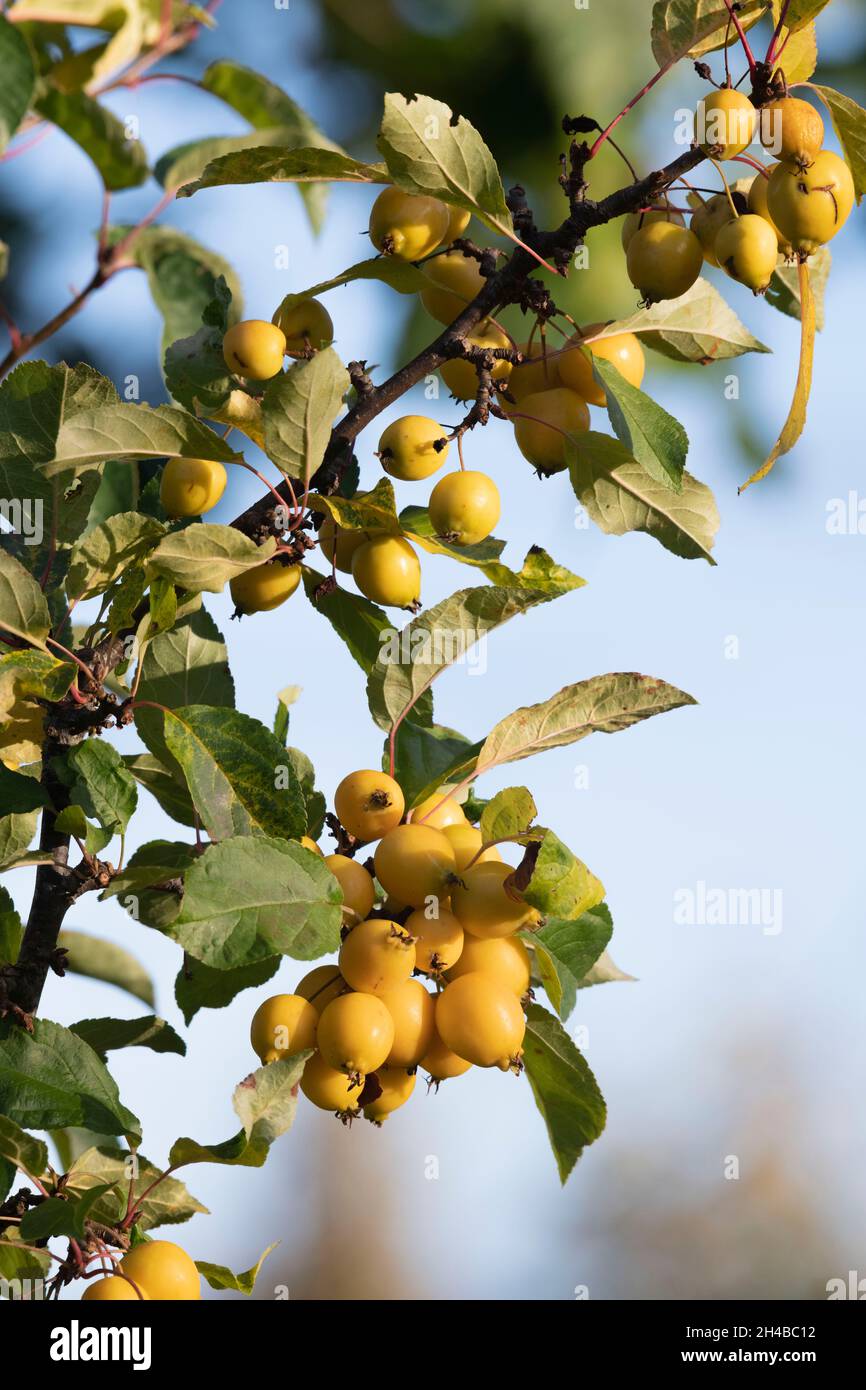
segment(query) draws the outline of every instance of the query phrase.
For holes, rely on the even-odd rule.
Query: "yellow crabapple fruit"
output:
[[[340,526],[329,514],[324,520],[318,531],[318,540],[324,555],[341,572],[351,574],[353,557],[356,551],[377,533],[372,530]],[[366,496],[366,492],[358,492],[356,499]]]
[[[766,290],[775,270],[779,253],[776,233],[770,223],[758,215],[749,213],[732,220],[722,227],[717,237],[715,249],[719,264],[730,277],[745,285],[757,294]]]
[[[462,1075],[470,1069],[472,1064],[452,1051],[442,1040],[435,1026],[435,1014],[434,1017],[434,1031],[430,1047],[418,1066],[426,1072],[437,1086],[442,1081]]]
[[[703,262],[703,251],[700,241],[691,230],[665,221],[650,224],[637,232],[630,242],[627,254],[627,272],[632,283],[640,292],[643,300],[646,304],[682,297],[699,278]]]
[[[416,1074],[403,1069],[388,1070],[383,1068],[374,1073],[381,1089],[378,1097],[364,1105],[362,1112],[365,1118],[379,1125],[394,1111],[406,1103],[415,1088]]]
[[[808,169],[800,171],[780,162],[770,176],[767,193],[768,209],[773,222],[790,243],[794,252],[807,256],[832,239],[845,223],[853,207],[855,199],[854,181],[848,164],[832,151],[823,150]]]
[[[253,1049],[264,1065],[280,1059],[315,1047],[318,1014],[311,1004],[299,995],[280,994],[265,1000],[256,1011],[251,1022],[250,1038]]]
[[[347,992],[349,988],[336,965],[325,965],[316,967],[301,979],[296,987],[295,993],[312,1004],[319,1016],[324,1009],[334,999]]]
[[[695,130],[697,143],[704,152],[722,160],[729,160],[742,152],[752,142],[757,128],[758,114],[749,97],[733,88],[722,88],[701,99],[698,104],[695,115]]]
[[[327,1065],[356,1078],[363,1077],[383,1065],[391,1049],[394,1038],[394,1023],[382,998],[361,991],[341,995],[324,1009],[319,1019],[317,1038],[319,1051]]]
[[[446,985],[436,1002],[436,1029],[444,1044],[458,1056],[480,1067],[497,1067],[502,1070],[517,1069],[525,1031],[525,1017],[516,994],[499,980],[479,972],[470,972]]]
[[[378,839],[398,825],[404,815],[405,803],[403,793],[395,779],[382,771],[363,769],[351,773],[342,779],[335,792],[334,804],[337,817],[348,833],[364,843]]]
[[[416,552],[406,539],[400,536],[382,534],[372,537],[354,551],[352,562],[352,576],[358,588],[365,597],[378,604],[402,608],[410,608],[419,601],[421,585],[421,566]]]
[[[444,245],[449,245],[455,240],[463,235],[471,219],[471,212],[466,209],[447,204],[449,215],[449,223],[447,231],[442,243]]]
[[[180,1246],[165,1240],[153,1240],[136,1245],[121,1259],[120,1268],[151,1300],[174,1301],[188,1301],[201,1299],[200,1275],[193,1260]]]
[[[621,242],[623,250],[627,251],[630,242],[635,233],[643,227],[657,221],[667,221],[679,226],[685,226],[683,215],[672,207],[667,208],[651,208],[644,212],[634,212],[625,216],[621,231]]]
[[[389,1068],[408,1068],[417,1066],[431,1044],[433,1034],[435,1010],[435,998],[418,979],[409,979],[385,991],[381,996],[394,1022],[394,1040],[385,1065]]]
[[[809,168],[821,151],[824,137],[824,122],[818,111],[807,101],[794,97],[788,96],[769,103],[761,109],[759,129],[761,144],[779,160],[801,169]]]
[[[375,885],[372,877],[363,865],[348,857],[340,854],[333,854],[325,857],[325,865],[337,879],[343,893],[343,907],[342,914],[344,924],[349,926],[364,921],[372,910],[375,900]]]
[[[463,358],[452,358],[440,365],[440,373],[451,394],[459,401],[468,401],[476,398],[479,388],[479,376],[473,361]],[[478,330],[466,339],[468,347],[492,350],[499,349],[510,349],[511,343],[507,335],[493,323],[484,330]],[[491,372],[492,380],[499,386],[507,385],[512,371],[512,363],[506,358],[495,358]]]
[[[414,261],[430,254],[440,245],[447,233],[451,216],[446,205],[436,198],[409,194],[396,187],[387,187],[379,194],[372,207],[369,228],[370,237],[377,250],[386,255],[393,255],[403,260]]]
[[[448,910],[441,908],[436,916],[429,916],[423,907],[412,912],[406,922],[406,928],[415,939],[416,968],[426,974],[437,977],[457,962],[464,947],[464,931],[458,919]]]
[[[472,862],[501,862],[501,855],[495,844],[482,849],[483,839],[480,829],[464,820],[464,823],[444,826],[443,831],[451,843],[455,853],[458,875]]]
[[[210,511],[220,500],[226,487],[227,475],[225,467],[219,462],[205,459],[177,456],[169,459],[163,469],[160,481],[160,501],[167,515],[174,518],[185,518],[203,515]]]
[[[421,823],[440,830],[452,825],[466,824],[466,818],[461,804],[443,788],[426,798],[409,812],[408,821],[416,823]]]
[[[317,1051],[306,1061],[300,1082],[301,1091],[310,1102],[320,1109],[345,1115],[357,1111],[360,1092],[357,1079],[328,1065]]]
[[[492,478],[479,471],[461,469],[448,474],[439,481],[431,493],[428,506],[430,517],[437,535],[446,538],[455,545],[475,545],[487,538],[493,531],[501,515],[501,501],[498,488]]]
[[[307,849],[318,856],[324,858],[323,852],[314,839],[308,835],[303,835],[300,840],[300,844]]]
[[[518,405],[518,415],[514,418],[515,438],[521,453],[539,472],[548,475],[564,470],[567,465],[567,435],[582,433],[590,428],[589,410],[585,400],[566,386],[527,395]]]
[[[527,344],[521,348],[525,360],[517,365],[513,365],[507,381],[508,392],[518,403],[530,394],[555,388],[562,384],[559,375],[559,355],[537,343],[531,346]]]
[[[301,577],[301,564],[284,565],[278,558],[237,574],[230,582],[230,592],[237,611],[244,615],[272,611],[288,600],[298,587]]]
[[[141,1301],[138,1294],[132,1284],[119,1275],[110,1275],[90,1282],[82,1296],[81,1301]],[[142,1288],[141,1293],[141,1299],[150,1301],[149,1295]]]
[[[715,254],[715,242],[721,228],[734,218],[735,214],[730,201],[725,192],[711,196],[693,212],[690,222],[690,229],[697,237],[701,244],[704,259],[707,263],[718,268],[718,261]]]
[[[467,933],[481,938],[504,937],[535,924],[539,913],[519,896],[514,896],[506,890],[506,882],[514,871],[510,865],[488,861],[478,863],[463,872],[459,882],[452,887],[452,909]]]
[[[282,368],[286,350],[286,339],[280,328],[274,324],[259,320],[247,320],[229,327],[223,339],[223,353],[226,364],[233,373],[254,380],[267,380],[275,376]]]
[[[645,370],[645,356],[637,336],[631,333],[620,333],[581,345],[582,338],[574,338],[559,358],[559,372],[562,383],[592,405],[603,406],[606,402],[606,392],[595,380],[592,368],[592,357],[601,358],[612,363],[630,385],[640,388]],[[587,327],[584,337],[590,338],[605,328],[603,322]]]
[[[411,823],[398,826],[385,835],[377,847],[374,858],[376,878],[388,894],[415,908],[424,906],[428,899],[442,901],[447,895],[456,866],[455,856],[450,842],[442,831],[428,826]]]
[[[386,919],[372,918],[361,922],[350,930],[343,940],[339,955],[339,965],[342,975],[352,989],[368,994],[380,995],[408,980],[415,966],[415,947],[411,934],[398,923]]]
[[[385,472],[402,481],[417,481],[428,477],[440,469],[447,458],[450,446],[446,439],[447,431],[435,421],[421,416],[406,416],[391,423],[384,431],[379,442],[379,458]]]
[[[334,326],[330,315],[325,307],[315,298],[303,298],[292,303],[283,302],[274,314],[273,322],[284,335],[286,343],[286,354],[294,358],[302,358],[329,346],[334,340]]]
[[[465,974],[479,972],[504,984],[520,998],[526,994],[530,986],[531,968],[529,953],[523,941],[515,936],[481,939],[467,934],[460,957],[445,973],[445,980],[452,981]]]
[[[763,217],[773,229],[776,235],[779,252],[789,258],[793,253],[793,249],[774,222],[770,215],[768,205],[768,194],[769,178],[761,174],[757,174],[751,184],[748,194],[748,207],[749,211]],[[771,175],[777,165],[771,165],[768,170]]]
[[[477,296],[486,283],[477,260],[456,249],[434,257],[422,267],[422,272],[428,282],[421,291],[420,298],[424,307],[433,318],[445,325],[452,323]]]

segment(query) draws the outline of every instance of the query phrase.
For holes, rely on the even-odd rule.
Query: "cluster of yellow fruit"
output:
[[[338,964],[318,966],[300,981],[294,994],[272,996],[257,1009],[251,1024],[251,1045],[264,1064],[313,1048],[300,1080],[302,1093],[315,1105],[348,1120],[359,1114],[378,1124],[410,1098],[420,1067],[434,1083],[466,1073],[472,1065],[519,1071],[526,1022],[521,1002],[530,988],[530,953],[515,933],[535,926],[540,918],[509,882],[513,871],[494,846],[484,846],[481,834],[454,800],[437,793],[404,817],[405,803],[399,784],[385,773],[362,769],[347,776],[336,789],[335,810],[344,829],[363,845],[378,841],[373,860],[375,876],[349,856],[334,854],[323,859],[342,888],[344,926]],[[374,915],[377,880],[387,898]],[[312,840],[305,845],[321,854]]]
[[[741,155],[757,134],[765,149],[778,155],[778,162],[753,177],[748,193],[748,210],[741,212],[728,190],[700,203],[687,229],[680,213],[663,206],[625,219],[622,235],[629,277],[647,304],[680,297],[697,281],[704,261],[725,270],[728,275],[758,293],[766,291],[781,256],[803,260],[832,239],[846,222],[856,198],[853,178],[847,163],[832,151],[823,149],[824,125],[819,113],[806,101],[787,95],[758,110],[746,95],[732,88],[723,88],[698,103],[695,134],[702,149],[716,160],[729,160]]]
[[[108,1275],[89,1284],[82,1296],[82,1301],[182,1301],[199,1300],[201,1296],[200,1275],[193,1260],[182,1248],[171,1242],[163,1240],[155,1240],[142,1243],[132,1248],[119,1262],[120,1273]]]

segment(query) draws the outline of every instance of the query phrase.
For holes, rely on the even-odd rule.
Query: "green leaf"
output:
[[[36,778],[19,773],[7,768],[5,764],[0,763],[0,804],[6,814],[20,814],[34,811],[50,804],[47,793]]]
[[[797,320],[801,319],[801,308],[799,278],[799,268],[797,263],[788,263],[781,257],[765,295],[766,301],[779,311]],[[816,328],[820,331],[825,327],[825,293],[832,262],[831,253],[828,246],[822,246],[809,257],[810,277],[816,312]]]
[[[866,191],[866,110],[850,97],[831,88],[816,84],[807,84],[820,96],[828,109],[845,158],[851,168],[858,204]],[[793,27],[790,19],[788,26]]]
[[[274,733],[281,743],[285,743],[288,734],[290,715],[290,708],[297,700],[301,691],[301,686],[291,685],[278,692],[277,696],[278,704],[273,726]]]
[[[326,513],[343,529],[352,529],[386,531],[399,535],[401,528],[396,509],[394,489],[390,478],[381,478],[371,491],[348,498],[338,495],[324,496],[313,493],[309,499],[311,510]]]
[[[21,1220],[20,1229],[22,1241],[33,1242],[54,1237],[65,1236],[76,1239],[84,1239],[86,1232],[86,1222],[91,1216],[92,1210],[108,1190],[110,1185],[99,1185],[92,1188],[79,1198],[51,1197],[28,1211]]]
[[[172,631],[161,634],[148,644],[143,660],[138,698],[170,709],[190,705],[208,705],[229,709],[235,706],[234,684],[229,670],[226,644],[217,626],[203,607],[181,621]],[[165,742],[162,712],[139,707],[134,714],[137,732],[151,753],[172,773],[179,778],[185,791],[185,781]]]
[[[326,617],[347,647],[351,656],[367,674],[379,659],[382,633],[394,630],[385,612],[369,600],[339,587],[329,592],[314,597],[325,581],[325,576],[305,565],[302,569],[302,578],[307,596],[315,609]]]
[[[0,629],[42,647],[50,631],[51,622],[46,600],[37,582],[20,563],[4,550],[0,550]]]
[[[204,188],[270,182],[295,182],[300,183],[339,182],[384,184],[391,182],[385,166],[367,164],[339,152],[318,148],[279,148],[253,147],[236,151],[214,160],[208,164],[200,178],[178,189],[177,197],[188,197]]]
[[[222,349],[223,336],[238,314],[225,278],[216,279],[212,298],[202,311],[201,325],[168,346],[164,355],[164,376],[168,392],[192,413],[216,418],[216,412],[221,411],[234,393],[235,381],[226,364]]]
[[[283,747],[270,730],[258,720],[232,710],[195,704],[170,711],[165,714],[164,733],[168,749],[184,772],[193,802],[211,839],[224,840],[234,835],[260,834],[287,838],[301,836],[307,828],[302,791]]]
[[[719,524],[718,510],[710,489],[687,473],[683,474],[681,492],[675,492],[654,480],[619,441],[597,432],[590,431],[572,436],[566,448],[570,456],[569,470],[575,494],[593,521],[607,534],[622,535],[631,531],[645,532],[674,554],[687,559],[702,558],[715,565],[711,551]]]
[[[186,1045],[173,1028],[163,1019],[151,1015],[136,1019],[95,1018],[82,1020],[71,1025],[70,1031],[80,1037],[105,1060],[105,1054],[109,1051],[132,1047],[144,1047],[158,1053],[175,1053],[182,1056],[186,1054]]]
[[[240,457],[223,439],[186,411],[171,405],[152,407],[146,404],[119,403],[80,410],[62,422],[57,435],[53,458],[42,467],[48,475],[72,468],[79,469],[110,459],[119,460],[162,459],[171,456],[205,458],[220,462],[232,462]]]
[[[287,373],[276,376],[267,386],[262,404],[265,450],[269,458],[285,473],[307,483],[323,460],[334,420],[343,408],[343,398],[350,386],[348,374],[333,349],[325,348],[308,361],[297,362]]]
[[[148,1005],[154,1006],[154,987],[148,972],[130,953],[112,942],[76,931],[65,930],[60,933],[58,944],[67,951],[66,968],[71,973],[102,981],[122,989]]]
[[[92,1128],[107,1134],[124,1134],[132,1143],[140,1140],[140,1122],[120,1101],[117,1085],[99,1058],[90,1047],[67,1029],[41,1018],[35,1018],[32,1035],[9,1021],[0,1022],[0,1112],[25,1127],[48,1129],[70,1125]]]
[[[68,597],[76,600],[104,592],[126,569],[139,563],[164,535],[166,528],[153,518],[136,512],[123,512],[113,516],[90,531],[72,547],[66,585]]]
[[[68,690],[77,668],[43,651],[22,650],[8,653],[0,658],[0,718],[5,718],[16,699],[30,696],[53,702],[61,700]]]
[[[212,64],[202,77],[202,85],[242,115],[258,133],[257,138],[244,137],[250,146],[261,141],[286,147],[320,147],[343,154],[342,150],[325,136],[306,113],[280,88],[261,75],[233,62],[223,60]],[[300,189],[313,229],[321,230],[326,205],[326,190],[320,186],[300,184]],[[212,151],[211,158],[230,151]]]
[[[84,92],[65,92],[55,87],[44,85],[35,103],[36,110],[47,120],[56,125],[78,145],[94,164],[107,191],[117,191],[139,186],[146,181],[148,174],[147,155],[140,141],[128,137],[122,121]]]
[[[626,332],[637,334],[645,345],[671,360],[705,365],[739,356],[747,352],[767,353],[771,351],[751,334],[713,285],[701,276],[688,292],[674,300],[662,301],[639,311],[625,319],[612,322],[593,336],[592,342]]]
[[[241,1274],[235,1274],[225,1266],[216,1265],[201,1261],[196,1261],[196,1266],[211,1288],[222,1290],[228,1289],[249,1295],[253,1290],[264,1261],[280,1242],[275,1242],[266,1248],[254,1266]]]
[[[40,1178],[48,1166],[48,1153],[45,1143],[35,1138],[22,1129],[8,1116],[0,1114],[0,1157],[32,1179]]]
[[[0,870],[7,869],[18,863],[32,842],[35,835],[38,821],[38,811],[27,813],[0,816]]]
[[[294,146],[291,135],[283,126],[259,131],[248,131],[240,135],[210,137],[184,142],[171,148],[162,155],[154,167],[154,175],[163,187],[184,196],[184,187],[199,180],[213,163],[236,154],[245,154],[253,149],[277,147],[281,154]],[[301,184],[299,190],[305,199],[319,200],[324,190],[315,184]],[[318,231],[320,223],[318,219],[313,228]]]
[[[377,143],[395,183],[410,193],[433,196],[470,211],[491,230],[514,240],[513,225],[496,161],[478,131],[463,117],[456,118],[448,106],[427,96],[405,97],[398,93],[388,93],[385,97],[383,121]]]
[[[242,990],[263,985],[276,974],[282,961],[280,956],[267,957],[252,964],[231,969],[214,969],[187,955],[184,965],[178,973],[175,984],[175,997],[187,1027],[200,1008],[226,1008]]]
[[[30,1249],[20,1250],[15,1248],[18,1242],[18,1227],[7,1226],[5,1230],[0,1223],[0,1280],[6,1280],[13,1287],[16,1280],[22,1283],[22,1300],[29,1301],[39,1299],[43,1296],[39,1281],[44,1280],[49,1271],[51,1263],[50,1253],[47,1249],[39,1250]]]
[[[586,1146],[599,1137],[606,1123],[606,1105],[594,1077],[581,1054],[558,1020],[538,1005],[531,1004],[527,1011],[527,1025],[523,1056],[526,1072],[537,1106],[545,1121],[561,1180],[564,1184]]]
[[[605,903],[600,903],[575,919],[566,920],[550,917],[538,931],[521,933],[525,941],[534,947],[534,960],[550,1002],[561,1019],[565,1022],[574,1008],[577,991],[605,949],[612,934],[613,926],[610,911]]]
[[[172,1147],[169,1160],[172,1167],[201,1162],[256,1167],[264,1165],[271,1144],[292,1126],[296,1109],[298,1083],[309,1051],[296,1056],[278,1060],[256,1070],[236,1087],[233,1097],[233,1107],[243,1126],[239,1133],[223,1143],[207,1146],[186,1138],[178,1139]]]
[[[623,445],[652,478],[681,493],[683,473],[689,445],[688,437],[682,425],[647,394],[627,382],[615,365],[600,357],[593,357],[593,371],[596,379],[606,393],[608,414],[615,433]]]
[[[97,855],[105,848],[112,838],[112,832],[90,823],[81,805],[72,803],[59,812],[55,821],[55,829],[61,833],[73,836],[82,843],[88,854]]]
[[[330,291],[358,281],[374,280],[384,284],[404,295],[416,294],[430,283],[421,271],[412,264],[395,257],[376,256],[355,264],[331,279],[317,284],[303,291],[286,294],[280,304],[278,312],[292,308],[296,303],[313,298],[317,298]]]
[[[135,920],[161,932],[169,928],[180,910],[183,876],[196,858],[196,847],[185,843],[156,840],[140,846],[102,892],[102,899],[116,897]]]
[[[0,885],[0,967],[13,964],[17,961],[23,934],[23,926],[12,899],[6,888]]]
[[[792,0],[786,14],[786,26],[790,33],[796,33],[813,21],[816,16],[825,8],[830,0]]]
[[[532,871],[530,882],[523,890],[523,895],[528,903],[536,908],[545,916],[573,920],[596,907],[603,901],[605,894],[603,885],[587,867],[551,830],[544,834]]]
[[[186,870],[181,911],[167,929],[169,935],[198,960],[217,969],[229,969],[281,954],[308,961],[338,949],[341,920],[339,885],[321,859],[295,841],[241,836],[212,845]]]
[[[476,775],[549,749],[572,744],[595,732],[616,733],[653,716],[696,702],[691,696],[660,680],[634,673],[610,673],[568,686],[546,701],[519,710],[500,721],[484,742],[475,764]]]
[[[472,742],[458,731],[439,725],[422,726],[407,718],[401,723],[395,745],[396,753],[394,774],[404,794],[409,810],[442,785],[455,762],[476,757],[482,744]],[[389,767],[389,750],[386,742],[383,758],[383,769]]]
[[[272,556],[276,542],[270,537],[261,547],[234,527],[210,523],[194,523],[178,531],[169,533],[149,555],[146,570],[149,577],[162,576],[189,592],[220,592],[232,578],[262,564]]]
[[[299,749],[287,746],[285,752],[300,788],[304,803],[306,819],[306,833],[315,839],[321,834],[326,810],[325,798],[315,787],[315,769],[309,757]]]
[[[0,17],[0,154],[6,148],[30,106],[34,91],[36,74],[28,45],[21,32],[4,18]]]
[[[125,1212],[131,1180],[140,1215],[136,1224],[143,1232],[162,1225],[183,1223],[196,1214],[208,1214],[208,1209],[190,1194],[184,1183],[173,1177],[164,1178],[156,1187],[151,1187],[162,1171],[139,1154],[135,1155],[104,1145],[89,1148],[76,1158],[70,1169],[67,1187],[74,1192],[84,1192],[110,1184],[109,1190],[99,1198],[91,1213],[93,1219],[111,1224],[116,1221],[118,1211]],[[142,1195],[150,1188],[148,1195],[141,1201]]]
[[[520,613],[549,600],[553,595],[543,590],[501,588],[497,586],[482,586],[459,591],[414,618],[400,633],[387,629],[377,662],[370,673],[367,686],[368,703],[373,718],[380,728],[388,730],[409,710],[443,670],[466,655],[486,634]]]
[[[67,756],[69,765],[76,776],[71,790],[72,798],[110,834],[125,833],[129,821],[137,806],[137,791],[134,780],[114,747],[98,738],[90,738],[70,750]]]
[[[149,754],[125,755],[123,759],[124,765],[138,784],[150,792],[164,812],[179,823],[189,827],[195,827],[195,811],[185,782],[179,781],[159,759]]]
[[[532,826],[537,816],[537,809],[531,793],[524,787],[502,789],[487,803],[482,814],[480,826],[483,841],[487,843],[514,838],[523,834]]]
[[[686,56],[697,58],[710,51],[738,43],[738,34],[731,21],[730,11],[723,0],[657,0],[653,6],[651,36],[653,53],[660,67],[677,61]],[[770,8],[770,0],[740,0],[738,15],[742,28],[748,31]]]
[[[605,950],[579,984],[579,988],[585,988],[600,984],[612,982],[633,982],[636,978],[620,969]]]
[[[150,226],[137,233],[128,253],[130,261],[145,272],[153,300],[163,319],[162,347],[164,352],[177,340],[186,338],[199,330],[203,313],[216,296],[219,279],[223,279],[232,294],[232,319],[240,317],[242,308],[241,287],[232,266],[221,256],[175,228],[160,226]],[[128,227],[114,227],[110,232],[109,245],[132,230]]]

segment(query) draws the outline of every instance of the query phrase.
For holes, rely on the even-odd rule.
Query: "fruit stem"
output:
[[[771,176],[768,168],[762,164],[756,158],[742,154],[734,157],[735,162],[741,162],[748,165],[753,168],[767,179]]]
[[[780,11],[779,18],[769,44],[765,60],[766,66],[772,66],[778,56],[776,48],[782,32],[790,5],[790,0],[783,0]]]
[[[674,65],[677,59],[672,58],[657,70],[651,78],[636,94],[600,134],[590,149],[588,159],[593,159],[601,145],[607,140],[611,133],[620,122]]]
[[[725,193],[735,219],[740,216],[732,197],[731,190],[721,165],[718,161],[710,157],[713,164],[723,183]]]
[[[754,74],[756,66],[756,61],[754,55],[739,18],[733,7],[732,0],[723,0],[728,10],[739,38],[742,44],[746,58],[748,62],[750,74]]]

